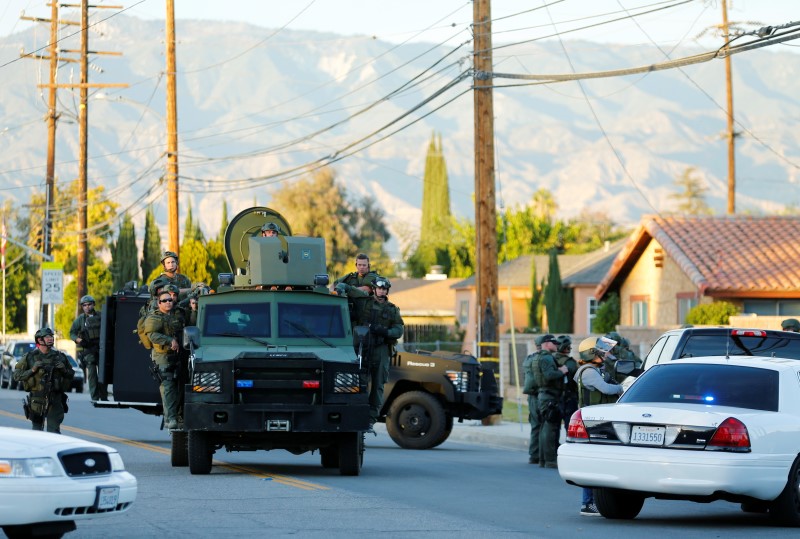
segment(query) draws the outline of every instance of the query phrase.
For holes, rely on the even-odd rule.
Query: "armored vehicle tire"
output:
[[[320,452],[321,464],[323,468],[328,468],[330,469],[339,467],[339,448],[336,444],[331,446],[325,447],[320,448]]]
[[[171,433],[171,463],[173,467],[183,467],[188,466],[189,462],[188,458],[188,447],[187,434],[185,431],[173,430]]]
[[[358,476],[363,462],[363,456],[364,446],[363,433],[359,432],[353,433],[344,433],[341,438],[339,445],[339,464],[340,474],[346,476]]]
[[[397,397],[392,404],[386,418],[387,431],[394,442],[404,449],[429,449],[442,443],[447,437],[447,420],[445,411],[440,402],[431,394],[421,391],[410,391]]]
[[[200,431],[190,431],[188,434],[188,462],[191,475],[204,475],[210,473],[212,466],[212,459],[214,451],[207,433]]]
[[[449,437],[452,431],[454,423],[454,419],[452,415],[446,412],[445,417],[445,428],[442,435],[439,440],[428,448],[433,448],[437,447],[446,441]]]
[[[635,492],[628,491],[610,488],[594,488],[594,494],[595,502],[598,510],[603,517],[610,519],[633,519],[638,515],[642,508],[644,503],[644,496]]]

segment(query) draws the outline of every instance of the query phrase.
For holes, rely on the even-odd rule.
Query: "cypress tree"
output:
[[[143,246],[143,254],[141,262],[142,277],[145,281],[156,267],[160,266],[160,259],[162,254],[160,233],[156,223],[152,206],[151,204],[147,209],[145,219],[145,228]]]
[[[550,255],[548,279],[544,291],[544,303],[547,314],[548,326],[549,333],[570,333],[572,329],[573,301],[572,296],[572,291],[563,287],[561,281],[556,249],[551,249],[549,255]]]
[[[218,234],[217,241],[224,244],[225,233],[229,223],[228,217],[227,202],[223,201],[222,213],[221,226]]]
[[[130,215],[126,212],[120,224],[119,232],[117,241],[113,246],[111,267],[112,279],[112,286],[113,290],[118,290],[122,289],[125,283],[134,280],[138,281],[139,271],[137,260],[137,251],[135,233],[135,229]]]

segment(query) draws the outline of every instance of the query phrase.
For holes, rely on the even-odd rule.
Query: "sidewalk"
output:
[[[480,444],[513,450],[528,451],[530,432],[530,424],[526,422],[522,424],[504,421],[496,425],[484,425],[478,420],[466,420],[462,423],[455,422],[449,440],[453,441]],[[374,427],[376,431],[387,435],[385,424],[377,423]]]

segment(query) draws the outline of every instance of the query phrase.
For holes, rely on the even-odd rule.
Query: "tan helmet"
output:
[[[163,265],[164,260],[165,260],[170,257],[175,258],[176,262],[179,262],[179,258],[177,254],[175,252],[169,251],[164,251],[164,252],[160,260],[160,261]]]
[[[595,348],[597,341],[597,337],[589,337],[580,342],[578,349],[580,359],[584,362],[590,362],[594,360],[596,356],[595,352]]]

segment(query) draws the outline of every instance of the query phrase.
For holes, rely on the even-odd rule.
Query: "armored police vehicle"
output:
[[[172,464],[187,465],[193,475],[210,473],[214,451],[223,448],[229,451],[284,449],[296,454],[319,450],[323,467],[338,467],[342,475],[358,475],[362,466],[364,432],[370,427],[365,379],[359,376],[361,365],[353,346],[354,339],[346,299],[329,293],[324,241],[320,238],[290,236],[289,224],[277,213],[261,206],[243,211],[232,220],[225,233],[226,252],[233,273],[220,275],[220,285],[215,294],[198,296],[197,325],[184,329],[183,342],[189,353],[183,408],[183,429],[172,430]],[[139,347],[123,334],[135,326],[138,310],[130,308],[147,300],[140,295],[122,294],[108,299],[101,344],[105,380],[113,380],[115,403],[95,404],[128,406],[152,413],[161,413],[157,383],[147,380],[141,365],[132,365],[131,351]],[[275,237],[261,237],[262,225],[275,223],[283,233]],[[138,385],[130,384],[135,369]]]

